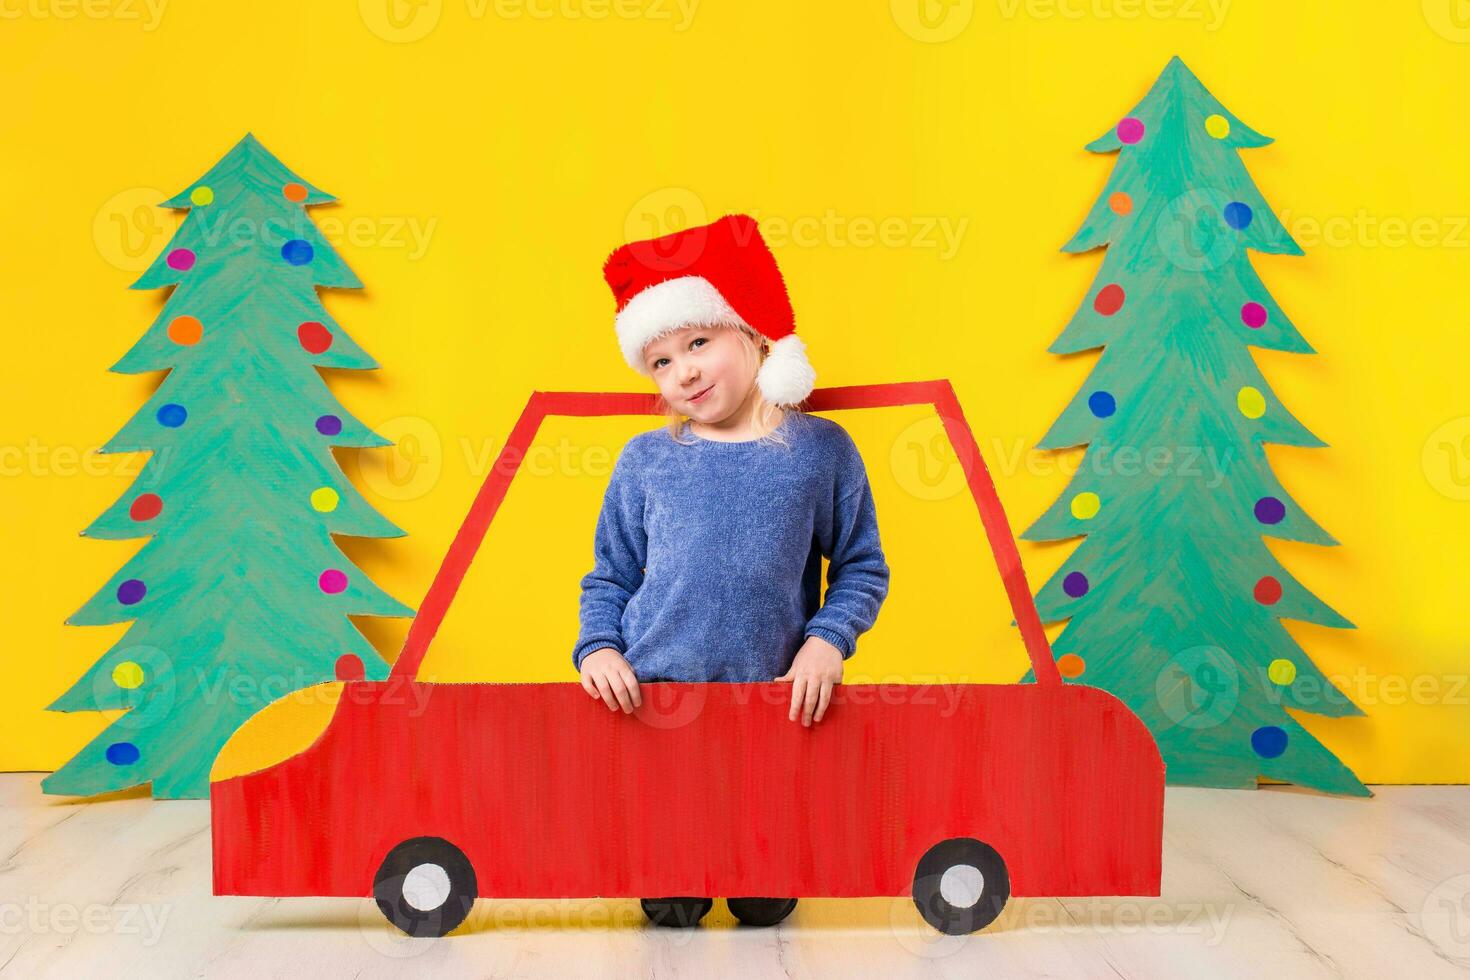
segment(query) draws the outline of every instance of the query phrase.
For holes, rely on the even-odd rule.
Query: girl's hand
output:
[[[636,676],[631,667],[618,650],[610,646],[590,652],[583,658],[580,674],[581,685],[591,697],[602,699],[611,711],[620,709],[629,714],[642,703]]]
[[[789,670],[773,680],[793,683],[792,701],[788,717],[794,721],[800,711],[803,725],[809,727],[813,721],[821,721],[830,700],[832,688],[843,679],[844,661],[840,650],[829,642],[811,635],[799,650]]]

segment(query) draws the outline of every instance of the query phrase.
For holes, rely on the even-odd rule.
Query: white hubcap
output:
[[[444,868],[436,864],[427,863],[414,866],[405,877],[402,888],[404,899],[408,905],[421,912],[432,912],[444,905],[450,894],[450,878]]]
[[[969,908],[978,903],[983,892],[984,882],[983,874],[977,867],[967,864],[958,864],[946,869],[941,878],[940,885],[940,893],[945,902],[956,908]]]

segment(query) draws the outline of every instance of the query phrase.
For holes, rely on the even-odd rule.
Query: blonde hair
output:
[[[757,437],[755,441],[766,444],[788,445],[786,438],[774,418],[778,415],[777,406],[767,401],[756,386],[749,419]],[[766,355],[763,350],[764,338],[758,339],[753,330],[742,325],[724,323],[711,325],[709,329],[734,329],[739,337],[752,371],[758,370]],[[668,403],[660,393],[656,400],[666,418],[666,431],[674,441],[684,445],[693,444],[694,440],[681,438],[680,435],[689,418]],[[795,406],[782,406],[784,412],[794,413],[800,410]]]

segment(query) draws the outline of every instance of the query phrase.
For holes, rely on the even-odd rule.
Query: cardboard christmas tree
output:
[[[82,533],[101,539],[145,539],[143,547],[67,622],[76,625],[133,624],[50,709],[61,711],[127,709],[42,785],[48,794],[89,795],[150,782],[156,798],[207,797],[210,767],[219,749],[242,722],[275,698],[335,677],[386,677],[388,666],[348,616],[407,616],[412,611],[379,589],[340,551],[333,536],[392,537],[404,533],[373,510],[345,477],[331,448],[389,445],[340,406],[318,373],[321,368],[369,369],[378,366],[325,310],[316,290],[362,286],[309,219],[305,208],[334,200],[291,172],[249,134],[201,178],[162,206],[189,211],[173,239],[132,288],[172,288],[160,316],[112,370],[123,373],[168,372],[150,399],[100,451],[151,453],[132,487]]]
[[[1160,744],[1170,782],[1221,787],[1252,787],[1262,775],[1335,793],[1369,795],[1358,779],[1286,709],[1335,716],[1362,714],[1319,670],[1283,625],[1284,618],[1346,629],[1352,624],[1297,581],[1267,549],[1265,537],[1327,545],[1337,544],[1279,484],[1265,455],[1264,445],[1323,446],[1278,400],[1248,349],[1313,353],[1251,266],[1248,251],[1302,255],[1254,185],[1237,152],[1270,143],[1218,102],[1178,58],[1172,59],[1141,103],[1087,149],[1119,156],[1106,187],[1066,251],[1107,250],[1085,302],[1050,349],[1059,355],[1102,349],[1086,383],[1039,444],[1048,450],[1087,445],[1086,455],[1062,497],[1022,535],[1038,542],[1085,537],[1036,597],[1044,621],[1068,621],[1054,645],[1065,678],[1111,690],[1144,719]]]

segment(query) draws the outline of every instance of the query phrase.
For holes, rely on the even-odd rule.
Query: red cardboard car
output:
[[[640,393],[534,392],[452,544],[387,681],[342,678],[321,690],[336,705],[325,728],[304,751],[257,771],[233,772],[217,764],[211,797],[215,895],[374,897],[388,918],[410,935],[440,936],[462,923],[476,897],[807,896],[912,896],[922,918],[946,934],[981,930],[1015,896],[1159,895],[1164,765],[1150,732],[1124,704],[1103,690],[1061,680],[1045,637],[998,497],[948,380],[817,389],[807,403],[811,411],[933,403],[961,460],[1037,679],[1034,684],[838,685],[823,722],[807,727],[788,721],[789,684],[648,683],[635,713],[612,712],[575,683],[435,683],[416,680],[418,668],[544,416],[653,414],[654,396]]]

